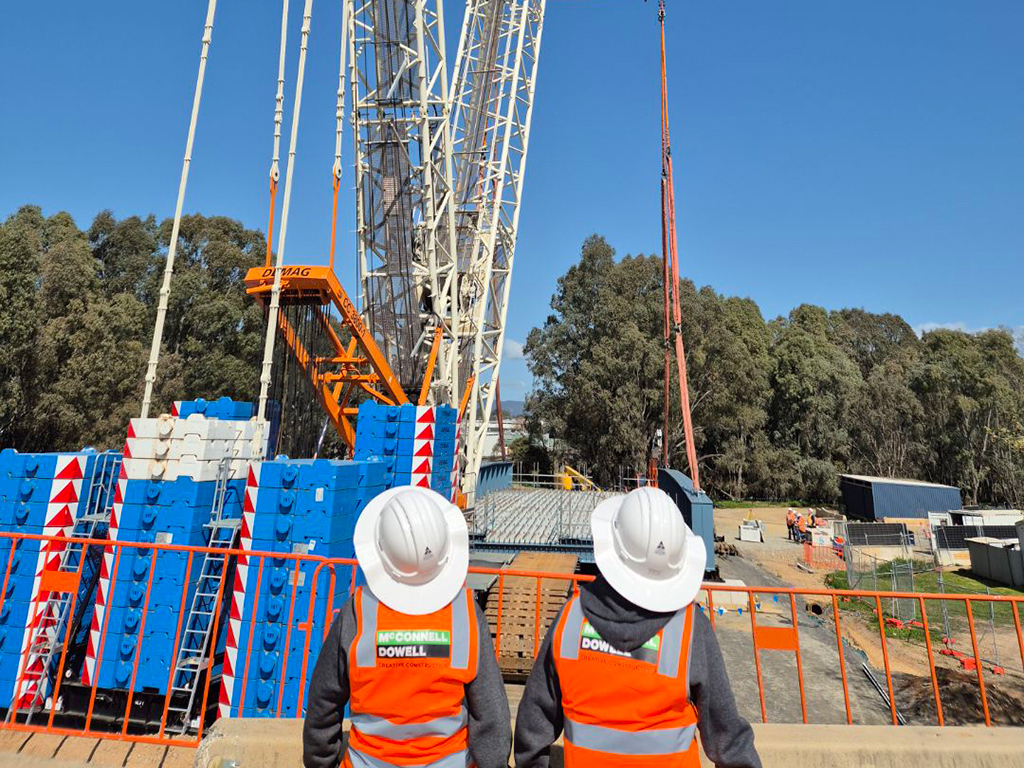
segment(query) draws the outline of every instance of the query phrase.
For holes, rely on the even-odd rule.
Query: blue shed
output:
[[[927,518],[929,512],[942,512],[962,509],[961,490],[956,487],[914,480],[854,475],[840,475],[840,488],[847,518],[872,521],[888,518]]]

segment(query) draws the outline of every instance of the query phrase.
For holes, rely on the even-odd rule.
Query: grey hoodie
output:
[[[752,728],[738,713],[718,644],[707,617],[700,611],[695,610],[690,663],[690,699],[697,710],[701,743],[706,754],[718,768],[760,768],[761,764],[755,749]],[[560,687],[551,651],[552,637],[557,619],[543,641],[518,709],[515,734],[515,765],[519,768],[548,768],[551,746],[563,730]],[[603,639],[622,652],[633,652],[665,626],[673,614],[651,612],[633,604],[618,594],[600,575],[597,580],[581,587],[581,607],[586,618]]]
[[[337,768],[342,754],[342,723],[350,692],[347,664],[347,652],[355,639],[357,628],[354,600],[350,599],[338,614],[331,626],[313,672],[303,732],[303,761],[305,768]],[[474,600],[478,632],[478,661],[476,678],[465,687],[465,696],[468,713],[468,744],[470,753],[477,768],[507,768],[511,744],[511,720],[507,698],[496,659],[486,618]]]

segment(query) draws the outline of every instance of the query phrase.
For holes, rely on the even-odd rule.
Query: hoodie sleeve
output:
[[[512,739],[511,720],[507,696],[492,644],[489,625],[485,616],[474,600],[478,632],[478,651],[477,674],[474,680],[466,686],[465,692],[469,717],[468,728],[468,744],[470,753],[477,768],[507,768]]]
[[[553,622],[540,648],[517,711],[515,734],[515,765],[519,768],[549,768],[551,747],[563,731],[563,718],[560,686],[551,650],[552,638],[561,616],[561,610]]]
[[[309,691],[306,715],[303,728],[303,763],[306,768],[337,768],[340,762],[342,747],[342,729],[345,709],[349,699],[350,692],[347,668],[347,650],[355,638],[357,627],[354,604],[354,600],[350,599],[338,614],[332,624],[314,668]]]
[[[704,752],[717,768],[761,768],[761,763],[755,748],[753,731],[749,723],[739,714],[716,637],[705,613],[699,609],[694,611],[694,621],[690,663],[690,696],[698,714],[698,727]]]

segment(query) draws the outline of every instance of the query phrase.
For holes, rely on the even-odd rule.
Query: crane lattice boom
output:
[[[459,314],[456,290],[455,230],[452,151],[443,21],[443,0],[344,0],[349,4],[348,23],[349,62],[355,154],[356,216],[358,260],[361,283],[361,310],[373,335],[406,392],[418,391],[426,374],[434,328],[440,325],[448,342],[441,345],[432,391],[434,402],[458,402],[458,346],[454,343]]]
[[[546,0],[468,0],[455,64],[451,113],[456,175],[456,214],[460,312],[458,336],[461,355],[460,380],[473,382],[464,422],[465,460],[464,488],[472,501],[475,480],[483,455],[485,438],[493,409],[503,344],[516,242]]]

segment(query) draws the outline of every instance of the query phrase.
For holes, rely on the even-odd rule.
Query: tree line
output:
[[[1024,366],[1008,332],[932,331],[919,338],[901,317],[853,309],[830,312],[807,304],[767,323],[753,300],[722,295],[684,280],[681,298],[695,437],[703,484],[717,498],[836,500],[839,472],[922,478],[962,486],[966,501],[1024,506]],[[82,231],[67,212],[45,217],[37,206],[25,206],[0,225],[0,448],[41,451],[120,447],[128,419],[137,415],[172,223],[150,216],[117,218],[104,210]],[[620,467],[642,467],[661,421],[663,360],[661,262],[657,256],[628,256],[620,260],[601,237],[586,240],[580,258],[559,280],[548,319],[529,335],[525,350],[536,385],[526,404],[531,432],[553,434],[560,457],[587,464],[603,483],[615,480]],[[244,292],[244,273],[265,258],[264,234],[225,217],[194,215],[182,219],[154,404],[155,413],[168,410],[172,399],[227,396],[250,401],[257,396],[264,324],[262,311]],[[673,380],[670,445],[673,466],[685,467],[677,382]],[[536,441],[520,447],[532,460],[544,453]]]
[[[682,331],[686,353],[691,406],[702,485],[715,498],[837,501],[839,473],[914,478],[960,486],[965,504],[984,503],[1024,508],[1024,363],[1009,332],[997,329],[973,334],[952,330],[934,330],[919,337],[902,317],[853,309],[834,311],[803,304],[784,316],[766,322],[753,299],[727,296],[684,280],[681,285]],[[664,347],[661,257],[638,255],[616,260],[614,250],[598,235],[584,242],[579,260],[558,281],[547,320],[529,334],[524,350],[535,384],[526,404],[532,438],[518,449],[539,455],[538,434],[550,432],[559,458],[585,462],[600,482],[615,483],[620,467],[644,467],[662,420]],[[685,470],[686,462],[674,365],[669,440],[672,465]]]
[[[76,450],[82,447],[120,448],[129,418],[139,415],[146,367],[172,221],[132,216],[117,220],[108,210],[97,215],[87,230],[81,231],[69,214],[61,212],[46,219],[38,207],[26,205],[0,225],[0,448],[12,447],[24,451]],[[262,262],[266,246],[263,234],[228,218],[195,215],[182,218],[153,411],[166,413],[173,399],[227,396],[250,401],[257,396],[264,323],[262,311],[244,292],[246,269]]]

